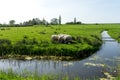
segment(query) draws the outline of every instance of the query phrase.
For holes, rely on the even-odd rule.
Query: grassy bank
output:
[[[56,75],[51,74],[47,75],[39,75],[35,73],[24,72],[20,74],[16,73],[14,73],[11,69],[6,72],[4,71],[0,71],[0,80],[59,80],[57,79],[64,80],[70,80],[68,76],[61,77]],[[77,77],[73,79],[71,80],[81,80]]]
[[[117,42],[120,42],[120,30],[119,32],[120,28],[120,27],[111,27],[111,28],[107,30],[109,30],[109,34],[115,39],[119,41]]]
[[[49,75],[46,74],[40,75],[36,73],[32,73],[28,72],[27,71],[20,74],[19,72],[19,74],[12,71],[12,69],[7,70],[9,71],[0,71],[0,80],[83,80],[79,78],[81,77],[77,77],[77,76],[73,78],[74,77],[70,78],[70,77],[66,75],[62,76],[53,74],[47,74]],[[107,77],[109,78],[96,78],[92,79],[93,80],[120,80],[120,77],[115,77],[111,78]],[[89,79],[85,79],[87,80],[91,80],[91,79],[87,78]]]
[[[1,56],[16,55],[23,55],[36,56],[34,55],[43,56],[67,56],[75,58],[82,58],[90,55],[96,51],[102,43],[101,38],[100,31],[101,33],[102,28],[99,27],[95,25],[56,25],[52,25],[47,27],[43,26],[39,26],[23,27],[1,27],[0,30],[0,54]],[[72,36],[73,40],[71,44],[67,44],[55,43],[51,41],[51,35],[56,34],[60,34],[60,33],[64,34],[68,34]]]
[[[104,25],[106,24],[102,25],[52,25],[47,27],[43,26],[39,26],[23,27],[1,27],[0,30],[0,56],[16,55],[20,55],[39,56],[60,56],[58,57],[65,56],[63,57],[67,56],[75,58],[82,58],[88,56],[92,54],[97,50],[98,50],[102,43],[101,38],[101,32],[104,30],[108,30],[110,35],[114,38],[118,40],[120,40],[120,35],[119,28],[120,30],[119,24]],[[71,44],[67,44],[55,43],[51,41],[51,35],[56,34],[68,34],[72,36],[73,38],[73,40]]]
[[[1,27],[0,30],[0,56],[16,55],[20,55],[39,56],[55,56],[59,57],[63,56],[66,57],[66,56],[74,58],[83,58],[92,54],[97,50],[98,50],[102,43],[101,38],[101,32],[104,30],[108,30],[110,35],[114,38],[118,40],[120,40],[120,35],[119,28],[120,30],[119,24],[104,25],[106,24],[102,25],[52,25],[47,27],[43,26],[39,26],[23,27]],[[73,38],[73,40],[71,44],[67,44],[55,43],[51,41],[51,35],[56,34],[68,34],[72,36]]]

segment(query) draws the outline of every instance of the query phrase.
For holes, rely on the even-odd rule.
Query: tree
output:
[[[35,18],[35,20],[38,25],[41,24],[42,21],[38,18]]]
[[[38,18],[33,18],[32,21],[33,26],[34,25],[38,25],[41,24],[41,20]]]
[[[74,24],[76,24],[76,16],[74,19]]]
[[[82,22],[80,21],[75,22],[77,23],[73,22],[68,22],[65,24],[82,24]]]
[[[56,25],[59,24],[59,20],[57,18],[53,18],[52,20],[51,18],[51,23],[52,25]]]
[[[81,23],[83,22],[80,21],[76,22],[76,24],[83,24]]]
[[[61,16],[59,16],[59,25],[61,25]]]
[[[10,20],[9,23],[10,26],[14,26],[15,24],[15,20]]]
[[[46,25],[48,23],[43,17],[43,20],[41,22],[42,25]]]
[[[0,27],[2,27],[2,24],[0,24]]]

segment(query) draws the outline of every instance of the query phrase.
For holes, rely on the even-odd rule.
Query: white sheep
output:
[[[64,43],[67,43],[72,41],[72,36],[70,35],[64,35]]]
[[[71,35],[63,34],[59,34],[57,35],[52,35],[51,37],[52,41],[55,41],[61,43],[71,43],[72,41],[72,36]]]
[[[61,43],[67,43],[72,41],[72,36],[71,35],[63,34],[59,34],[58,37],[58,41]]]
[[[64,43],[64,34],[59,34],[58,37],[58,42],[60,43]]]
[[[58,41],[58,35],[52,35],[51,38],[52,41]]]

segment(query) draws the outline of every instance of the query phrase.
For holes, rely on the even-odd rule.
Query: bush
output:
[[[77,36],[76,38],[77,42],[82,43],[82,37],[81,36]]]
[[[12,45],[11,46],[11,41],[7,39],[0,39],[0,55],[2,56],[8,54],[6,53],[11,53]]]
[[[11,43],[11,41],[7,39],[0,39],[0,45],[4,45],[5,44],[10,45]]]
[[[36,39],[36,38],[31,39],[25,38],[24,38],[21,40],[16,42],[17,45],[21,44],[32,45],[37,45],[38,43]]]
[[[31,51],[33,47],[32,45],[28,45],[20,44],[22,45],[18,44],[20,45],[14,45],[13,48],[13,52],[14,54],[25,55],[31,55]]]
[[[0,56],[9,55],[9,54],[28,55],[32,55],[47,56],[69,56],[75,58],[81,58],[81,57],[83,58],[91,54],[91,52],[93,52],[98,49],[98,45],[101,44],[99,40],[98,42],[98,39],[94,38],[90,39],[86,38],[82,38],[79,36],[73,39],[76,39],[71,42],[76,43],[74,44],[68,45],[69,44],[60,45],[64,47],[59,47],[53,46],[51,47],[49,42],[48,41],[44,41],[40,40],[42,41],[38,42],[37,41],[35,38],[31,39],[27,39],[29,38],[25,37],[21,40],[15,43],[16,44],[11,44],[11,41],[6,39],[0,39]],[[81,46],[75,44],[77,43],[79,42],[81,42],[85,45],[80,49],[80,47]],[[82,42],[83,41],[85,42],[85,44]],[[92,48],[89,46],[93,46]],[[73,45],[75,46],[70,46]]]

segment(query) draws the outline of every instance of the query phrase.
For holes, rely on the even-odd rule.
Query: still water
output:
[[[102,35],[103,44],[100,49],[100,50],[96,52],[96,53],[89,57],[85,59],[78,61],[62,61],[44,60],[33,60],[29,61],[8,59],[1,59],[0,62],[0,69],[3,70],[8,70],[10,68],[14,69],[12,70],[19,73],[25,70],[32,72],[38,72],[40,74],[55,74],[60,76],[61,77],[66,75],[72,78],[76,77],[76,76],[81,78],[82,80],[89,79],[91,80],[97,78],[105,78],[108,76],[104,74],[107,73],[108,73],[112,76],[116,76],[117,74],[117,67],[120,62],[120,44],[109,36],[107,32],[108,31],[103,31],[101,35]]]

